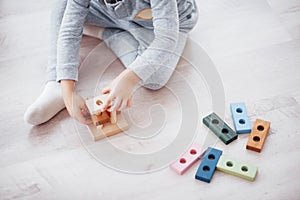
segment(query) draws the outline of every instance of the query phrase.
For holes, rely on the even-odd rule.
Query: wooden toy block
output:
[[[101,105],[106,101],[107,95],[100,95],[98,96],[97,96],[93,98],[87,99],[86,101],[86,105],[91,115],[92,114],[100,114],[101,112]]]
[[[117,112],[115,111],[111,112],[110,113],[110,121],[113,125],[114,124],[117,122]],[[120,114],[120,113],[119,112],[119,114]]]
[[[109,113],[105,111],[106,112],[103,112],[98,115],[92,114],[91,117],[94,125],[97,126],[98,126],[105,123],[110,122],[110,115]]]
[[[249,121],[247,112],[246,107],[244,103],[231,103],[230,106],[233,120],[235,129],[237,134],[244,133],[250,133],[251,131],[251,125]]]
[[[270,128],[270,122],[261,120],[257,118],[253,127],[246,146],[246,149],[258,152],[261,152],[262,149],[266,138]]]
[[[170,166],[170,168],[180,175],[181,175],[184,173],[201,158],[202,155],[200,146],[197,144],[193,144],[179,159],[173,162]]]
[[[195,178],[202,181],[209,183],[210,183],[216,168],[216,166],[221,155],[222,155],[222,151],[220,150],[209,147],[206,151],[202,159],[202,161],[196,173]]]
[[[226,173],[236,176],[246,179],[250,181],[254,181],[255,178],[258,170],[257,167],[249,165],[250,164],[241,163],[233,160],[223,155],[222,155],[219,160],[216,167],[217,167],[217,169]]]
[[[217,114],[213,113],[203,118],[203,123],[218,137],[223,141],[226,145],[233,141],[237,139],[238,135],[220,118]]]
[[[116,116],[116,122],[117,123],[113,124],[109,122],[101,125],[99,129],[98,126],[93,125],[95,124],[88,125],[88,127],[93,137],[94,141],[96,141],[116,134],[124,131],[128,129],[129,127],[126,121],[121,113],[117,115]]]
[[[117,115],[116,111],[110,112],[106,111],[102,113],[101,110],[101,106],[106,99],[107,97],[107,95],[99,95],[99,96],[92,98],[87,99],[86,102],[87,107],[89,111],[92,116],[92,119],[95,126],[97,126],[97,124],[102,124],[107,122],[107,120],[110,120],[111,124],[115,124],[117,119],[116,115]]]
[[[93,137],[94,141],[96,141],[116,134],[128,129],[128,125],[126,121],[122,115],[121,112],[117,112],[115,111],[111,112],[107,111],[101,112],[101,106],[106,99],[108,95],[101,95],[96,97],[92,98],[86,100],[86,104],[89,111],[90,112],[93,123],[94,124],[89,125],[88,127]]]

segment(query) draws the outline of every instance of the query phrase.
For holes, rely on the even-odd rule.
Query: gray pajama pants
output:
[[[124,65],[127,68],[140,54],[141,56],[154,39],[154,34],[153,29],[146,28],[136,23],[128,21],[115,19],[111,17],[107,11],[100,6],[97,0],[91,0],[89,8],[89,12],[86,18],[86,24],[96,25],[105,28],[103,32],[102,37],[106,45],[114,52]],[[191,23],[185,22],[180,24],[180,32],[176,48],[169,59],[167,66],[162,66],[145,81],[143,83],[144,87],[155,90],[159,89],[165,85],[174,71],[179,60],[185,45],[187,36],[187,32],[193,28],[195,24],[195,20],[191,20]],[[68,0],[55,0],[51,17],[50,50],[50,56],[47,71],[47,81],[56,81],[57,49],[57,42],[61,24]]]

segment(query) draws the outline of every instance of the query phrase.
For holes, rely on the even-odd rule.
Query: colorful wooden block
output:
[[[249,121],[247,112],[246,107],[244,103],[231,103],[230,106],[233,120],[235,129],[237,134],[244,133],[250,133],[251,131],[251,126],[250,121]]]
[[[258,152],[261,152],[262,149],[266,138],[268,134],[270,127],[270,122],[258,119],[257,118],[253,127],[246,146],[246,149]]]
[[[214,113],[213,113],[203,118],[203,123],[218,137],[223,141],[226,145],[233,141],[237,139],[238,135],[222,120],[219,116]]]
[[[202,155],[200,146],[197,144],[193,144],[179,159],[173,162],[169,167],[177,173],[181,175],[186,172],[189,168],[201,158],[201,154]]]
[[[202,161],[196,173],[195,178],[202,181],[209,183],[211,180],[215,171],[216,167],[217,164],[219,159],[222,154],[222,151],[220,150],[209,147],[206,151],[202,159]]]
[[[245,163],[241,163],[233,160],[223,155],[222,155],[219,160],[216,167],[217,167],[217,169],[226,173],[236,176],[246,179],[250,181],[254,181],[255,178],[258,170],[257,167]]]

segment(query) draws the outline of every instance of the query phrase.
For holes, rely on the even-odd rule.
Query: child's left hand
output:
[[[131,107],[133,89],[138,83],[141,79],[131,70],[130,69],[126,69],[117,77],[105,88],[102,91],[103,94],[108,94],[108,98],[107,98],[106,102],[103,103],[102,107],[102,111],[106,110],[113,111],[120,110]]]

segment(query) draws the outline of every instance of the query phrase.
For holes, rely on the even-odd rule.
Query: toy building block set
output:
[[[101,95],[96,97],[89,99],[86,100],[86,105],[91,115],[91,118],[93,122],[92,124],[88,126],[89,129],[93,137],[94,141],[96,141],[116,134],[126,130],[128,129],[128,125],[126,121],[121,112],[117,112],[115,111],[111,112],[107,111],[101,112],[101,106],[106,99],[107,95]]]
[[[201,152],[201,148],[198,144],[194,144],[176,160],[170,164],[170,168],[178,174],[182,175],[199,160],[202,159],[197,171],[195,175],[195,179],[208,183],[210,183],[213,177],[215,170],[218,170],[250,181],[254,181],[258,171],[258,168],[252,165],[232,159],[223,154],[222,150],[208,147],[205,152]],[[232,103],[230,106],[235,131],[214,112],[203,118],[203,124],[207,126],[226,146],[238,138],[238,134],[245,134],[250,133],[245,149],[257,152],[261,152],[270,128],[270,122],[259,119],[256,119],[252,129],[248,116],[245,103]],[[111,136],[126,130],[129,128],[127,123],[121,112],[111,111],[101,111],[101,105],[106,101],[107,95],[101,95],[86,100],[86,104],[91,116],[93,123],[88,127],[95,141]]]
[[[191,166],[201,159],[201,162],[195,174],[195,179],[208,183],[210,183],[216,170],[242,178],[250,181],[254,181],[258,171],[257,167],[247,163],[235,160],[223,154],[222,150],[209,147],[202,153],[199,144],[193,144],[187,151],[170,165],[171,169],[180,175],[184,174]],[[203,124],[207,126],[226,146],[237,139],[239,134],[250,134],[245,149],[257,152],[261,152],[270,128],[270,122],[259,119],[256,119],[252,129],[248,116],[245,103],[232,103],[230,106],[235,131],[228,126],[216,113],[212,113],[203,118]]]

